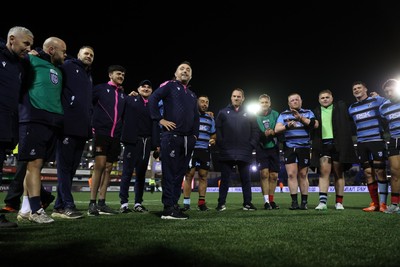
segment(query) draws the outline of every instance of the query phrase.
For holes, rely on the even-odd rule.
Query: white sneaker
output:
[[[336,210],[344,210],[344,207],[342,203],[336,203],[335,206]]]
[[[40,224],[49,223],[53,223],[54,221],[54,219],[53,219],[47,215],[43,208],[41,208],[35,213],[31,213],[29,217],[29,219],[31,222],[35,222]]]
[[[323,210],[327,210],[328,208],[327,209],[327,204],[320,202],[319,204],[315,209],[315,210],[319,210],[319,211]]]
[[[384,210],[384,213],[390,214],[395,213],[399,213],[400,208],[399,207],[398,205],[390,204],[392,205],[388,206],[386,210]]]
[[[29,222],[30,213],[31,213],[30,211],[26,212],[22,212],[21,209],[18,213],[17,218],[18,222]]]

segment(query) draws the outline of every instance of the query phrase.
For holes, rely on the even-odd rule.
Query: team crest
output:
[[[50,69],[50,79],[53,84],[57,84],[59,83],[59,79],[57,71],[53,69]]]

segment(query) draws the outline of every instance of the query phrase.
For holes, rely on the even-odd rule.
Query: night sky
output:
[[[265,93],[271,95],[273,108],[280,112],[287,108],[287,95],[293,91],[302,94],[304,108],[314,108],[317,104],[318,92],[323,89],[331,89],[336,99],[342,99],[349,103],[355,102],[350,88],[355,80],[363,80],[371,91],[380,91],[385,79],[400,77],[400,16],[395,7],[381,1],[371,5],[352,3],[339,6],[334,2],[321,1],[319,6],[301,3],[294,5],[289,2],[271,3],[252,5],[248,1],[243,4],[216,5],[203,1],[201,6],[187,2],[175,2],[171,5],[158,6],[150,3],[132,3],[133,7],[129,8],[117,2],[101,7],[96,7],[84,4],[66,8],[62,16],[53,16],[58,10],[53,10],[49,16],[36,16],[32,9],[29,16],[14,14],[11,19],[0,18],[0,36],[5,39],[10,27],[17,25],[27,26],[35,35],[35,47],[40,46],[48,36],[57,36],[67,42],[67,54],[75,56],[82,45],[92,45],[95,50],[93,76],[95,84],[108,81],[107,67],[112,64],[120,64],[127,68],[124,89],[129,92],[136,89],[141,80],[150,78],[155,88],[161,83],[172,78],[178,64],[185,60],[191,61],[194,76],[190,83],[196,94],[207,94],[210,99],[210,110],[216,112],[230,102],[231,91],[237,87],[244,89],[246,98],[245,104],[257,100],[260,94]]]

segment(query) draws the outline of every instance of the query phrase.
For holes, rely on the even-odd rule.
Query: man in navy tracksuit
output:
[[[91,74],[91,67],[94,57],[94,51],[92,47],[84,46],[79,49],[77,59],[67,60],[61,67],[63,74],[64,80],[62,96],[62,102],[64,110],[63,133],[57,142],[57,149],[56,153],[58,186],[57,187],[57,197],[52,215],[53,218],[58,218],[75,219],[83,217],[83,213],[79,212],[76,208],[72,194],[72,182],[76,171],[80,163],[85,144],[91,137],[91,118],[93,110],[92,101],[93,84]]]
[[[242,185],[243,201],[243,210],[257,210],[252,203],[250,168],[252,160],[252,152],[256,148],[259,138],[259,132],[256,117],[246,112],[242,105],[245,98],[244,92],[240,87],[233,90],[231,97],[231,104],[219,111],[216,119],[217,141],[217,145],[220,152],[221,176],[221,180],[220,184],[217,211],[222,211],[226,210],[226,199],[229,187],[230,178],[234,167],[237,166]]]
[[[183,213],[180,209],[178,203],[181,193],[181,189],[183,178],[188,168],[191,156],[194,146],[199,134],[199,115],[196,94],[187,88],[192,76],[192,69],[189,62],[184,62],[179,65],[174,74],[175,79],[164,83],[149,97],[149,105],[151,117],[163,127],[163,131],[161,137],[161,158],[163,174],[162,183],[162,201],[164,208],[161,219],[188,219],[188,215]],[[162,115],[158,104],[161,99],[163,102],[163,113]]]
[[[147,212],[148,210],[142,205],[145,182],[145,177],[148,165],[151,150],[159,147],[159,134],[160,128],[157,122],[153,121],[150,116],[148,100],[153,91],[151,82],[147,79],[140,82],[138,90],[139,95],[135,96],[131,96],[126,99],[126,103],[121,140],[124,145],[123,163],[123,168],[120,185],[120,190],[119,194],[121,206],[120,213],[128,213],[133,211],[138,212]],[[135,199],[133,210],[128,207],[129,187],[134,170],[136,172],[134,185]]]

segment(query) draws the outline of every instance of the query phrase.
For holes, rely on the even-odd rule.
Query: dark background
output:
[[[360,80],[365,82],[370,91],[381,91],[381,86],[386,79],[400,77],[400,16],[397,8],[391,2],[381,1],[371,4],[352,2],[340,5],[336,2],[322,1],[318,4],[304,3],[295,4],[283,1],[278,3],[245,1],[240,3],[217,4],[212,2],[174,2],[159,4],[150,2],[142,3],[123,3],[110,1],[106,5],[82,3],[71,5],[67,3],[42,3],[40,8],[35,4],[2,8],[2,13],[9,15],[0,17],[0,37],[5,38],[10,27],[17,25],[27,26],[35,35],[35,46],[40,46],[48,36],[58,36],[67,42],[67,53],[75,57],[81,45],[92,45],[95,50],[93,76],[95,84],[108,81],[107,67],[112,64],[119,64],[128,68],[124,85],[126,91],[135,90],[142,79],[151,79],[155,88],[164,81],[172,78],[176,68],[183,60],[191,61],[193,70],[192,89],[198,94],[207,94],[210,98],[210,110],[216,112],[230,102],[231,91],[238,86],[245,90],[246,102],[257,101],[259,94],[266,93],[270,95],[274,109],[281,111],[287,107],[287,95],[292,92],[299,92],[303,98],[303,108],[314,108],[317,104],[318,92],[323,89],[331,89],[337,99],[342,99],[349,103],[355,102],[351,88],[353,81]]]

